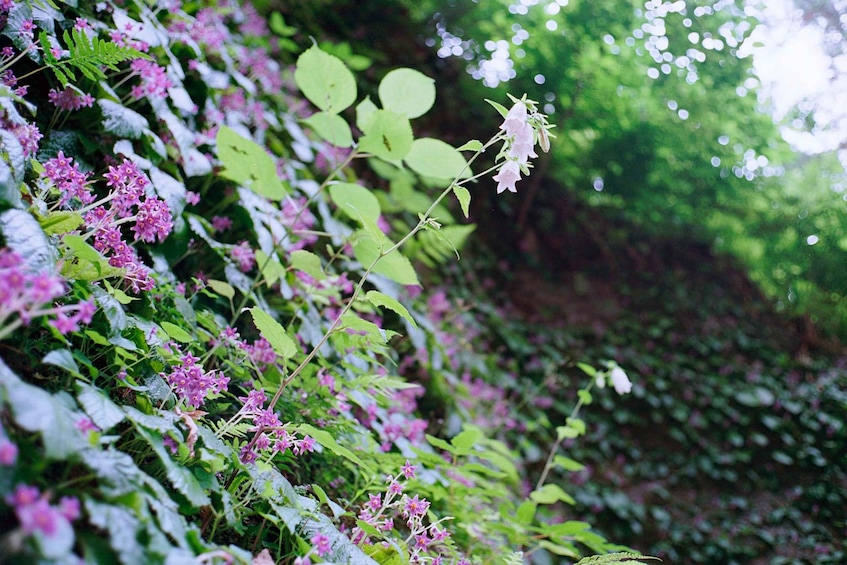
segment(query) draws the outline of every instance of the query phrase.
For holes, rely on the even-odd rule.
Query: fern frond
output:
[[[658,557],[646,556],[640,554],[628,552],[618,552],[609,554],[586,557],[578,561],[576,565],[648,565],[643,560],[662,561]]]
[[[207,421],[208,426],[214,434],[221,438],[226,437],[235,437],[243,439],[247,438],[249,431],[255,426],[250,422],[240,422],[233,426],[228,426],[228,421],[225,419]]]
[[[77,70],[87,78],[93,81],[101,80],[106,78],[103,67],[114,71],[118,70],[117,64],[129,60],[141,58],[150,59],[148,55],[131,47],[119,46],[113,42],[107,41],[96,37],[90,38],[81,30],[74,29],[70,32],[66,30],[62,36],[70,53],[70,58],[62,60],[56,59],[51,50],[52,45],[46,32],[41,31],[39,38],[43,52],[46,65],[53,71],[57,79],[65,86],[77,79],[73,70]]]
[[[518,551],[504,557],[503,565],[523,565],[524,561],[524,552]]]

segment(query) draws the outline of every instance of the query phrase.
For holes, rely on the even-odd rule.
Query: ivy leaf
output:
[[[271,345],[276,353],[287,359],[291,358],[297,353],[298,349],[294,341],[287,334],[282,326],[268,314],[263,310],[258,307],[252,307],[250,310],[254,323],[261,334]]]
[[[152,448],[164,466],[167,478],[178,492],[184,495],[195,507],[201,507],[210,504],[210,498],[190,469],[172,460],[164,445],[162,438],[159,434],[149,431],[134,421],[136,430],[140,436],[144,438]]]
[[[355,78],[349,70],[340,59],[321,50],[316,45],[301,54],[297,61],[294,77],[297,85],[306,97],[310,101],[322,111],[337,114],[354,103],[357,93]]]
[[[220,126],[217,137],[217,153],[224,167],[220,174],[224,177],[249,188],[258,194],[273,200],[280,200],[288,194],[288,188],[278,177],[275,162],[260,145],[236,133],[233,129],[226,126]]]
[[[407,68],[401,68],[390,71],[381,81],[378,88],[379,98],[384,108],[402,115],[409,119],[416,118],[426,113],[434,105],[436,94],[434,80],[418,71]]]
[[[149,127],[148,120],[141,114],[120,104],[107,99],[98,99],[97,103],[100,107],[103,115],[103,120],[102,125],[106,132],[112,133],[120,137],[132,139],[139,139]]]
[[[77,399],[91,419],[102,431],[107,431],[122,421],[125,417],[124,412],[113,402],[109,399],[103,391],[94,386],[81,381],[77,381],[76,385],[79,390]]]

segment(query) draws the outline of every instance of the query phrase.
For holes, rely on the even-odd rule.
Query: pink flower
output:
[[[415,473],[417,468],[411,464],[407,459],[401,470],[402,474],[404,475],[406,479],[411,479],[415,477]]]
[[[527,107],[521,102],[516,102],[509,111],[500,128],[500,129],[505,130],[506,135],[512,136],[516,135],[520,129],[527,125]]]
[[[18,449],[15,443],[6,438],[0,439],[0,465],[7,466],[11,466],[15,464],[18,453]]]
[[[492,178],[498,182],[497,189],[497,193],[499,194],[507,190],[516,194],[517,191],[515,185],[516,182],[521,179],[520,174],[520,167],[517,161],[512,160],[508,160],[501,168],[499,173]]]
[[[626,394],[630,392],[632,388],[632,384],[625,372],[619,367],[615,365],[610,374],[612,384],[618,394]]]
[[[311,539],[311,542],[314,547],[316,553],[321,557],[326,556],[330,551],[330,541],[328,537],[320,533],[316,533]]]

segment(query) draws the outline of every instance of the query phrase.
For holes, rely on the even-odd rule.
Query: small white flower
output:
[[[632,384],[624,370],[617,366],[615,366],[611,371],[609,376],[610,376],[613,386],[618,394],[626,394],[631,392]]]
[[[507,190],[514,193],[516,190],[515,184],[520,178],[520,167],[517,161],[512,160],[508,160],[501,168],[499,173],[492,178],[498,182],[497,191],[498,194]]]

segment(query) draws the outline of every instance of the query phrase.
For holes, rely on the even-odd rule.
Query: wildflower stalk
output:
[[[543,486],[552,467],[554,459],[560,445],[565,438],[558,436],[552,447],[546,461],[545,466],[535,488],[536,491]],[[585,398],[590,398],[589,394],[596,381],[592,378],[588,385],[582,390],[586,394],[578,394],[578,400],[566,422],[576,418],[581,408],[585,403]]]

